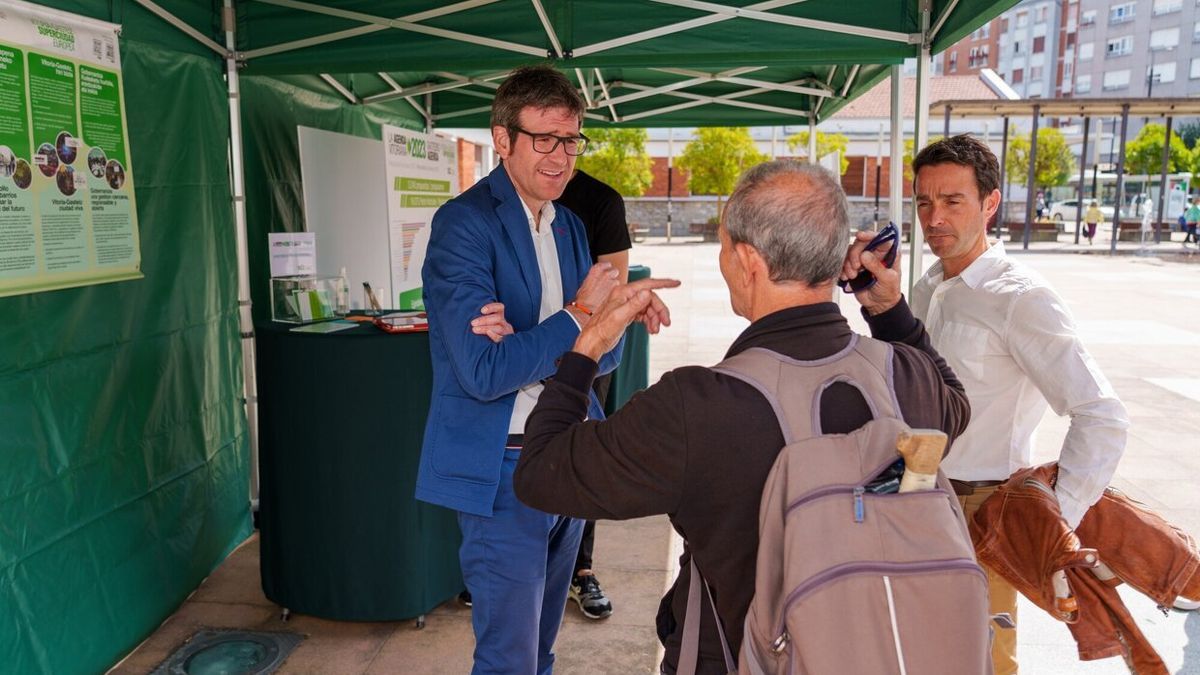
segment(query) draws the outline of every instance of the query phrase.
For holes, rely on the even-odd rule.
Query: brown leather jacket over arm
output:
[[[1138,675],[1168,673],[1163,662],[1137,626],[1114,587],[1122,580],[1164,606],[1170,606],[1178,596],[1196,599],[1200,594],[1200,555],[1192,538],[1143,506],[1112,487],[1088,511],[1077,530],[1071,531],[1060,513],[1052,492],[1057,475],[1057,463],[1019,470],[985,502],[969,524],[978,559],[1009,581],[1025,596],[1057,618],[1067,622],[1076,641],[1081,661],[1122,655]],[[1057,605],[1050,577],[1057,569],[1065,569],[1078,612],[1065,612]],[[1092,572],[1086,556],[1093,551],[1118,577],[1110,583],[1101,582]]]

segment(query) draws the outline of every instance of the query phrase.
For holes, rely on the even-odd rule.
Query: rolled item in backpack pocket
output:
[[[931,490],[936,488],[937,471],[948,441],[946,434],[938,430],[926,429],[913,429],[899,434],[897,440],[897,452],[904,459],[905,469],[899,488],[900,493],[921,490]]]

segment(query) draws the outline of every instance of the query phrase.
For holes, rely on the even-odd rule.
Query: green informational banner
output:
[[[424,309],[420,274],[429,237],[430,222],[437,209],[456,195],[458,186],[457,146],[453,140],[424,134],[385,124],[382,129],[387,177],[391,269],[392,307],[408,310]]]
[[[142,277],[133,174],[130,168],[116,26],[18,2],[0,14],[0,297]]]

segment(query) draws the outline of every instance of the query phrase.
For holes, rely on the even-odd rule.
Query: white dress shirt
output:
[[[1002,243],[996,242],[956,277],[944,280],[942,263],[937,261],[912,289],[913,314],[924,321],[934,345],[962,381],[971,406],[971,421],[963,434],[956,439],[942,467],[948,477],[963,480],[1004,480],[1015,471],[1030,465],[1034,432],[1048,405],[1059,415],[1070,415],[1071,423],[1060,453],[1056,491],[1064,518],[1074,528],[1111,480],[1125,446],[1128,414],[1107,379],[1079,340],[1073,319],[1063,301],[1039,274],[1005,255]]]
[[[540,225],[535,222],[534,216],[525,202],[521,200],[528,222],[541,278],[541,301],[539,311],[539,323],[544,321],[557,312],[564,311],[563,287],[559,261],[552,225],[556,213],[552,202],[547,201],[539,213]],[[526,420],[535,406],[544,387],[540,382],[527,385],[517,392],[509,427],[509,434],[523,434]]]

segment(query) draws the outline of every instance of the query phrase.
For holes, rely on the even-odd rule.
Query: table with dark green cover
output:
[[[454,512],[414,500],[413,494],[432,381],[427,333],[389,335],[369,324],[330,334],[296,333],[286,324],[264,323],[257,325],[259,420],[261,568],[263,590],[270,600],[292,611],[331,619],[381,621],[418,617],[463,589],[458,557],[460,534]]]
[[[649,352],[649,335],[644,325],[639,322],[628,327],[625,334],[625,342],[621,362],[614,372],[605,409],[606,415],[611,415],[627,401],[632,395],[648,386]],[[633,265],[629,269],[629,282],[649,277],[651,273],[649,266]]]

